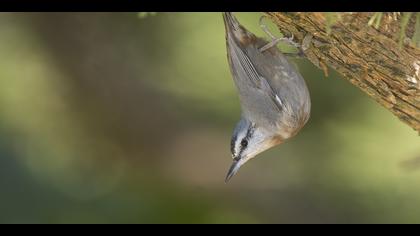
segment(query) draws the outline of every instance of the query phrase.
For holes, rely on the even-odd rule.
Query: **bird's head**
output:
[[[226,183],[231,178],[237,173],[241,166],[251,159],[255,157],[260,153],[268,149],[281,143],[282,139],[277,135],[272,132],[261,127],[257,124],[243,118],[239,121],[234,130],[231,141],[231,151],[233,162],[230,168],[226,177]]]

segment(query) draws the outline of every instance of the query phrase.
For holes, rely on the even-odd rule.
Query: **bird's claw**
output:
[[[260,52],[263,52],[268,49],[278,44],[278,42],[283,41],[297,48],[300,48],[300,45],[292,40],[294,40],[294,35],[292,34],[290,38],[288,37],[277,38],[276,36],[275,36],[269,31],[267,26],[262,22],[265,17],[264,15],[260,17],[259,22],[261,28],[272,40],[272,41],[260,48]]]

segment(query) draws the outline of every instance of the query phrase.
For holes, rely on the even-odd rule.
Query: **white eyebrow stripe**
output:
[[[240,154],[241,150],[241,142],[245,137],[246,139],[248,132],[249,134],[248,129],[247,130],[243,130],[243,131],[237,134],[234,145],[234,151],[233,155],[236,156]]]

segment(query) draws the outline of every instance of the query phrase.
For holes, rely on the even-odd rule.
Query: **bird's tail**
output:
[[[235,17],[232,13],[233,12],[223,12],[223,17],[226,30],[226,32],[238,31],[240,29],[240,25],[236,18]]]

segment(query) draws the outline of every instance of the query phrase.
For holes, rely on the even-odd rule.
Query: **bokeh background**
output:
[[[304,59],[293,59],[307,82],[312,98],[311,120],[295,138],[282,145],[265,152],[245,165],[227,185],[223,181],[231,161],[229,150],[231,133],[240,113],[238,100],[227,62],[223,21],[220,13],[160,13],[153,15],[129,13],[1,13],[0,21],[0,223],[420,223],[420,148],[418,134],[333,71],[327,79],[322,72]],[[239,20],[256,35],[265,36],[257,24],[261,13],[237,13]],[[275,34],[280,35],[273,25],[269,23]],[[293,50],[282,45],[282,50]]]

